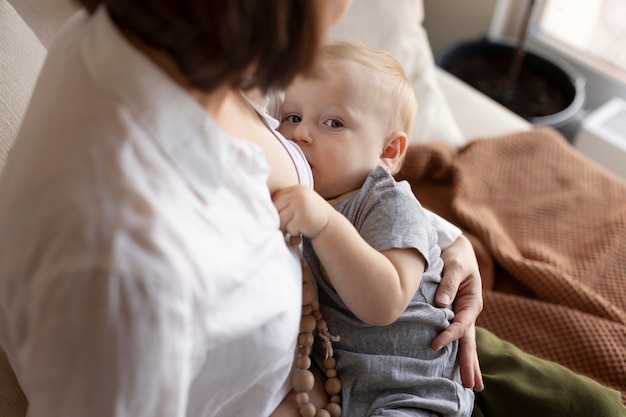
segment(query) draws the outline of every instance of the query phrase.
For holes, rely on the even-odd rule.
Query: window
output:
[[[597,68],[622,81],[626,81],[626,1],[622,0],[545,0],[537,5],[541,6],[534,18],[534,24],[531,30],[531,36],[537,41],[547,43],[562,52],[570,55],[575,59]]]

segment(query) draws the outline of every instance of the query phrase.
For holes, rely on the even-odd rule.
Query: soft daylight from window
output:
[[[545,0],[545,5],[537,19],[532,35],[541,40],[553,44],[561,44],[571,49],[571,53],[588,64],[603,67],[602,69],[611,73],[618,78],[626,79],[626,0]]]

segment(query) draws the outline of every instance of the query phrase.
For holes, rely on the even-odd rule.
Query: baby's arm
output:
[[[347,219],[314,191],[304,186],[295,186],[282,189],[275,193],[273,198],[280,215],[281,229],[293,235],[303,235],[311,239],[315,252],[323,265],[333,286],[348,308],[361,320],[371,325],[386,325],[392,323],[405,310],[420,284],[419,278],[425,269],[425,261],[416,249],[392,249],[380,252],[370,246]]]

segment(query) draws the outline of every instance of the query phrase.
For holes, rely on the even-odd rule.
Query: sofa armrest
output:
[[[2,170],[7,156],[17,134],[40,69],[45,57],[46,51],[35,35],[9,2],[0,1],[0,170]]]
[[[47,48],[58,30],[76,11],[80,9],[80,6],[70,0],[8,0],[26,23],[39,39],[42,44]]]
[[[530,129],[532,125],[527,121],[495,101],[441,68],[436,67],[436,77],[456,121],[460,128],[466,142],[482,137],[495,136]]]

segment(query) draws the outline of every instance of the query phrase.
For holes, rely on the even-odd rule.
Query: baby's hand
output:
[[[273,197],[273,201],[279,213],[281,226],[281,230],[294,236],[302,234],[306,237],[313,239],[325,228],[329,221],[330,216],[334,213],[334,208],[316,192],[310,188],[302,185],[295,186],[281,189],[274,193]]]

